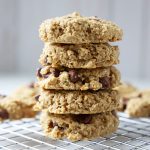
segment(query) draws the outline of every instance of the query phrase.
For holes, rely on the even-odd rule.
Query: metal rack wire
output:
[[[150,119],[143,118],[139,119],[132,119],[128,118],[126,114],[122,113],[119,113],[120,121],[120,125],[116,133],[113,134],[109,136],[97,139],[90,141],[85,141],[71,142],[67,140],[55,140],[45,137],[40,126],[38,118],[34,119],[25,119],[17,121],[7,121],[1,124],[0,125],[0,150],[24,150],[28,149],[33,150],[135,150],[139,149],[144,150],[150,150]]]

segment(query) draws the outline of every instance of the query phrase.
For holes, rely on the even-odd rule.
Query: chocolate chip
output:
[[[142,96],[142,93],[139,93],[138,96],[140,98],[142,98],[143,94]]]
[[[4,119],[8,119],[9,117],[9,116],[8,112],[4,109],[3,109],[1,110],[0,111],[0,118]]]
[[[82,76],[83,77],[82,84],[84,84],[90,82],[88,77]]]
[[[63,29],[61,28],[59,28],[59,34],[62,35],[63,33]]]
[[[79,55],[78,49],[80,48],[74,48],[72,49],[73,51],[73,55],[75,55],[75,57],[78,57]]]
[[[63,131],[65,128],[61,127],[58,126],[58,129]]]
[[[32,82],[27,86],[30,88],[34,88],[34,82]]]
[[[42,68],[38,68],[37,71],[37,76],[41,78],[42,76],[42,74],[40,72]]]
[[[94,94],[100,90],[95,91],[91,89],[90,89],[86,90],[86,91]]]
[[[54,126],[53,122],[49,122],[48,126],[51,128],[54,128]]]
[[[50,65],[52,63],[48,63],[48,54],[45,58],[44,62],[46,65]]]
[[[91,33],[91,29],[89,28],[87,28],[86,32]]]
[[[76,70],[71,70],[68,72],[70,81],[74,83],[78,82],[80,80],[80,76],[79,78],[78,74]]]
[[[78,115],[73,115],[73,120],[79,122],[80,123],[89,124],[91,122],[92,118],[92,116],[87,114],[82,114]]]
[[[123,104],[123,111],[126,110],[127,105],[125,104]]]
[[[37,71],[37,76],[41,78],[43,77],[44,78],[48,78],[49,74],[51,74],[51,72],[43,75],[41,73],[41,69],[43,68],[39,68]]]
[[[38,101],[40,96],[41,95],[37,95],[36,97],[35,95],[35,100]]]
[[[54,69],[53,73],[55,77],[59,77],[60,74],[60,70],[56,69]]]
[[[64,130],[65,128],[64,127],[60,127],[56,122],[50,122],[49,125],[50,128],[58,127],[59,130]]]
[[[116,118],[117,116],[117,112],[114,110],[112,110],[111,112]]]
[[[123,109],[124,111],[126,109],[128,101],[129,101],[129,98],[123,97],[122,101]]]
[[[103,77],[99,79],[100,83],[102,84],[102,88],[105,89],[110,88],[110,78],[108,77]]]
[[[86,82],[85,80],[82,80],[82,81],[83,86]]]
[[[53,124],[53,127],[57,126],[59,130],[64,130],[64,127],[60,127],[55,121]]]

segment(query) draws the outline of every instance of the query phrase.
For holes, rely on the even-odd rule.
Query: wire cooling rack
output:
[[[120,125],[116,133],[112,134],[112,135],[90,141],[85,141],[71,142],[67,140],[55,140],[45,137],[40,126],[38,118],[34,119],[25,119],[17,121],[7,121],[3,123],[0,124],[0,150],[34,150],[135,150],[139,149],[144,150],[150,150],[150,119],[140,118],[142,119],[132,119],[128,118],[126,114],[122,113],[119,113],[120,121]]]

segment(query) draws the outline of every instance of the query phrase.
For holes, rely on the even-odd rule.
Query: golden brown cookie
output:
[[[125,112],[131,117],[150,117],[150,91],[148,88],[147,90],[143,90],[136,92],[129,97],[127,98],[129,99],[127,104]]]
[[[116,131],[119,123],[119,120],[117,116],[116,115],[115,111],[102,113],[98,114],[89,115],[80,115],[82,114],[76,115],[65,115],[49,114],[46,110],[42,112],[41,119],[41,124],[44,130],[45,134],[49,137],[56,139],[67,138],[70,140],[74,141],[97,138],[98,137],[105,136],[112,133]]]
[[[134,95],[137,95],[138,89],[136,87],[129,83],[123,82],[119,85],[119,86],[114,89],[117,90],[120,94],[120,104],[118,110],[120,111],[124,111],[126,108],[127,104],[130,99],[130,97],[134,97]]]
[[[55,44],[45,43],[45,45],[42,53],[39,60],[42,65],[49,65],[49,66],[58,68],[58,67],[62,66],[70,68],[90,68],[105,67],[114,65],[119,63],[119,48],[116,46],[111,46],[111,45],[107,43],[93,44]]]
[[[109,111],[111,111],[118,108],[119,104],[119,96],[117,91],[113,90],[109,90],[89,91],[74,91],[58,90],[60,91],[52,90],[43,90],[35,107],[36,110],[47,109],[48,109],[50,113],[63,114],[91,114],[104,112]]]
[[[38,78],[39,82],[38,81],[39,86],[43,88],[44,89],[54,89],[61,90],[59,89],[70,90],[93,90],[106,89],[110,89],[115,87],[119,85],[120,81],[120,72],[114,67],[101,68],[91,69],[79,69],[59,68],[60,69],[51,68],[50,66],[46,66],[44,67],[39,69],[37,73]]]
[[[39,35],[42,41],[43,40],[44,42],[57,43],[72,43],[76,44],[83,43],[91,43],[112,42],[121,40],[122,38],[123,33],[121,29],[116,24],[112,23],[112,22],[97,18],[98,17],[84,17],[82,16],[78,13],[73,13],[71,14],[66,16],[53,18],[51,19],[45,20],[41,25],[39,31]]]
[[[15,119],[28,118],[34,117],[37,113],[38,112],[34,110],[33,107],[36,103],[36,99],[35,98],[38,94],[39,96],[39,91],[38,87],[34,87],[36,86],[32,83],[33,84],[23,86],[19,88],[10,95],[8,96],[2,97],[1,95],[0,102],[0,121],[2,121],[6,119],[15,120]]]

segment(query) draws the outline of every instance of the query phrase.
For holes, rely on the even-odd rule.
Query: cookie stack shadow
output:
[[[41,40],[45,42],[44,48],[39,60],[43,67],[39,69],[37,74],[38,78],[38,83],[41,88],[41,92],[35,108],[42,111],[41,119],[41,124],[46,135],[52,138],[67,138],[73,141],[95,138],[113,133],[118,128],[119,121],[115,111],[119,104],[119,96],[117,91],[112,89],[120,83],[120,72],[112,65],[118,64],[119,50],[117,46],[112,46],[107,42],[114,42],[122,39],[122,31],[118,26],[113,23],[93,17],[83,17],[76,13],[73,14],[46,20],[41,24],[39,32]]]

